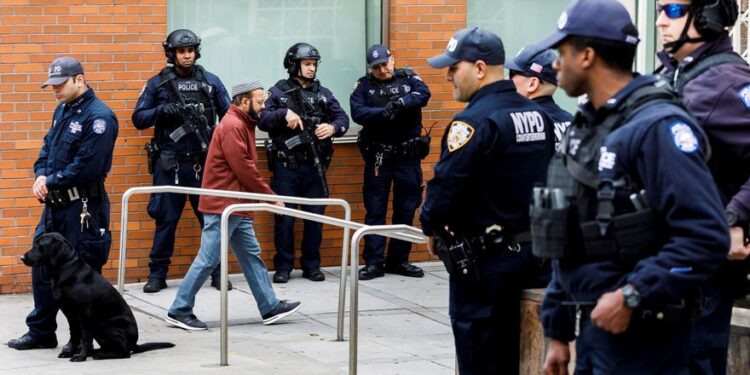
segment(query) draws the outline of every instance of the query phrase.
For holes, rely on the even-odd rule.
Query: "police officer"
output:
[[[429,137],[421,137],[422,119],[421,108],[427,105],[431,95],[428,86],[410,69],[395,69],[395,60],[388,48],[377,43],[367,49],[366,59],[371,72],[358,80],[350,98],[352,119],[363,126],[358,139],[358,145],[365,161],[363,197],[366,210],[365,225],[384,225],[390,191],[393,184],[393,224],[412,225],[415,212],[422,199],[422,173],[420,161],[429,153]],[[384,255],[386,239],[381,236],[366,236],[363,254],[366,265],[359,273],[359,280],[367,280],[384,276],[384,271],[411,277],[423,277],[423,270],[407,262],[412,244],[406,241],[391,239],[387,259]]]
[[[565,374],[570,357],[568,342],[576,339],[576,374],[687,374],[689,336],[697,286],[712,274],[725,256],[729,241],[720,200],[704,161],[707,144],[701,130],[664,83],[653,76],[638,76],[631,71],[638,41],[638,31],[624,6],[616,0],[574,0],[559,18],[557,30],[538,44],[540,48],[557,47],[560,56],[556,65],[560,86],[571,96],[587,95],[549,168],[547,186],[534,191],[531,218],[535,254],[554,260],[552,278],[543,301],[541,315],[545,335],[551,339],[544,366],[546,374]]]
[[[217,118],[223,117],[230,105],[227,92],[219,78],[194,62],[200,57],[200,38],[190,30],[179,29],[170,33],[163,46],[169,65],[147,81],[131,117],[135,126],[139,131],[155,126],[153,140],[147,147],[154,186],[169,185],[199,188],[207,150]],[[155,293],[167,287],[166,278],[171,257],[174,251],[176,229],[188,196],[194,212],[202,228],[203,216],[198,210],[199,196],[173,193],[159,193],[151,195],[147,209],[148,213],[155,221],[155,231],[150,257],[148,280],[142,289],[146,293]],[[213,271],[211,285],[220,289],[219,267]]]
[[[514,84],[504,78],[504,49],[501,39],[489,31],[474,27],[458,31],[450,40],[444,53],[427,60],[430,65],[437,68],[448,67],[447,80],[452,83],[454,100],[468,103],[466,109],[454,117],[442,140],[441,158],[435,166],[434,178],[428,182],[426,198],[420,216],[423,233],[428,236],[428,249],[443,260],[450,274],[450,300],[449,309],[456,347],[459,371],[462,375],[483,374],[519,374],[520,294],[523,287],[544,286],[549,278],[548,273],[531,253],[528,212],[532,186],[543,181],[555,145],[552,124],[540,106],[517,93]]]
[[[659,14],[656,23],[666,49],[658,54],[664,66],[657,72],[669,81],[708,136],[712,152],[709,167],[719,190],[730,230],[731,244],[727,260],[716,274],[703,285],[702,313],[693,326],[690,372],[697,374],[726,374],[728,343],[733,299],[748,294],[747,272],[750,249],[744,241],[750,216],[750,107],[750,67],[734,50],[726,28],[734,25],[738,15],[737,2],[732,0],[711,1],[705,0],[658,1]]]
[[[52,86],[56,98],[60,103],[55,110],[51,127],[44,139],[43,146],[33,167],[36,178],[32,188],[34,196],[46,205],[34,237],[46,232],[59,232],[69,241],[76,254],[96,271],[100,273],[108,258],[111,242],[110,221],[110,203],[103,183],[111,167],[114,145],[118,132],[118,121],[112,110],[97,97],[85,79],[83,68],[79,61],[71,57],[58,57],[50,65],[47,80],[40,87]],[[49,277],[43,267],[32,267],[32,288],[34,300],[34,308],[25,320],[30,330],[21,337],[8,341],[8,346],[19,350],[56,347],[56,317],[59,307],[53,296]],[[68,342],[63,348],[60,357],[69,357],[80,350],[80,343]]]
[[[269,133],[271,141],[266,143],[270,168],[273,173],[271,184],[273,191],[280,195],[314,198],[323,198],[329,196],[325,175],[333,154],[332,137],[344,136],[349,126],[348,117],[331,91],[320,84],[316,77],[321,58],[317,48],[307,43],[296,43],[289,48],[284,57],[283,63],[289,78],[280,80],[271,88],[258,127]],[[276,214],[274,228],[276,253],[274,257],[275,274],[272,280],[276,283],[287,283],[294,263],[294,217]],[[322,281],[326,278],[320,270],[320,246],[322,239],[322,224],[305,220],[301,247],[302,255],[300,261],[304,277],[313,281]],[[322,215],[325,207],[302,205],[303,210]],[[294,204],[285,204],[289,207],[296,208]]]
[[[557,75],[552,66],[557,57],[551,49],[539,50],[532,43],[523,47],[512,60],[507,62],[506,67],[509,71],[510,78],[516,86],[517,92],[539,104],[546,112],[554,124],[555,142],[557,148],[564,132],[571,123],[573,118],[571,114],[558,106],[552,96],[558,88]]]

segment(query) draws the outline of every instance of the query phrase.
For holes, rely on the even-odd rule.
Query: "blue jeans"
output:
[[[265,265],[260,256],[260,247],[255,236],[252,219],[246,217],[230,216],[228,232],[230,244],[248,283],[261,315],[269,313],[279,302],[272,287]],[[220,237],[221,215],[204,214],[204,220],[205,224],[202,232],[200,249],[187,274],[179,287],[175,300],[170,308],[169,313],[175,316],[187,316],[192,315],[196,295],[210,274],[220,262]]]

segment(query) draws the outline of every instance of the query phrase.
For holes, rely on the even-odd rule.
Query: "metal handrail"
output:
[[[118,285],[117,289],[120,294],[124,293],[125,265],[127,257],[128,203],[131,196],[136,194],[153,193],[180,193],[194,195],[206,195],[222,197],[248,199],[260,201],[270,201],[274,202],[279,201],[287,203],[311,205],[324,205],[339,206],[344,209],[344,217],[348,222],[351,218],[351,207],[348,202],[342,199],[332,198],[303,198],[287,196],[209,189],[174,186],[161,186],[136,187],[126,190],[122,198],[121,229],[119,254]],[[346,262],[347,242],[349,238],[349,230],[345,226],[343,236],[344,242],[342,245],[342,275],[345,275],[343,263]],[[340,293],[344,293],[345,288],[344,284],[343,276],[340,288]]]
[[[414,232],[419,238],[419,241],[410,241],[416,243],[426,243],[426,238],[419,229],[402,224],[397,225],[388,225],[368,226],[358,229],[352,237],[351,244],[351,280],[352,284],[350,302],[350,318],[349,375],[356,375],[357,371],[358,337],[358,284],[359,244],[361,238],[366,235],[376,234],[387,235],[397,230],[408,231]]]
[[[220,230],[221,236],[221,251],[220,255],[221,275],[220,287],[221,291],[220,308],[220,344],[221,348],[220,359],[220,366],[228,366],[228,246],[228,220],[232,213],[239,211],[268,211],[341,227],[348,231],[349,227],[359,227],[355,233],[356,243],[356,249],[351,252],[352,265],[351,269],[352,277],[352,294],[350,319],[353,323],[350,327],[350,341],[355,342],[353,347],[356,351],[357,323],[356,294],[358,290],[358,280],[357,275],[359,258],[358,245],[360,237],[371,232],[378,233],[409,242],[424,243],[425,238],[418,229],[404,225],[378,226],[367,226],[349,221],[266,203],[251,203],[247,204],[234,204],[226,207],[222,214]],[[342,275],[345,275],[345,267],[342,265]],[[342,297],[340,294],[339,299],[341,308]],[[343,321],[343,317],[339,315],[339,322]],[[405,232],[416,232],[416,234],[410,234]],[[354,368],[356,373],[356,363],[353,364]],[[350,343],[350,359],[352,347]],[[356,362],[356,352],[354,358]]]

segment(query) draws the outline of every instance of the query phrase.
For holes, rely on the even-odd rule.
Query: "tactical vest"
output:
[[[413,71],[410,69],[396,69],[394,72],[394,78],[387,82],[381,81],[375,78],[371,73],[367,76],[370,83],[375,89],[373,96],[373,104],[377,107],[385,107],[386,104],[392,100],[397,99],[411,92],[411,87],[409,84],[409,80],[413,75]]]
[[[291,79],[285,79],[277,82],[275,86],[279,88],[287,98],[286,103],[287,108],[295,112],[302,118],[304,126],[315,126],[321,123],[330,123],[330,118],[327,108],[327,99],[321,92],[319,83],[316,79],[308,89],[303,89],[297,84],[291,82]],[[326,167],[329,165],[333,154],[332,137],[317,141],[317,149],[319,156]],[[273,145],[284,153],[289,151],[285,144],[288,139],[298,135],[301,131],[285,128],[279,133],[273,136]],[[302,161],[309,160],[310,155],[303,149],[299,150],[295,149],[297,159]],[[311,120],[318,122],[311,125]]]
[[[658,217],[650,206],[646,193],[634,172],[616,180],[599,178],[598,167],[604,138],[646,107],[656,108],[660,104],[673,104],[640,114],[644,123],[654,124],[665,118],[676,116],[690,118],[681,103],[661,80],[662,86],[648,85],[637,89],[621,102],[602,123],[594,126],[587,125],[580,111],[576,116],[571,127],[564,135],[559,152],[550,162],[546,188],[534,188],[530,213],[533,239],[533,253],[540,258],[551,259],[575,259],[580,261],[611,260],[634,262],[659,250],[664,243],[663,218]],[[629,207],[615,206],[615,198],[630,200]],[[697,126],[692,129],[706,139]]]
[[[207,80],[205,76],[205,72],[203,67],[199,65],[195,65],[192,71],[192,75],[187,77],[181,77],[177,75],[172,67],[165,67],[160,73],[163,83],[168,86],[166,89],[169,96],[170,103],[175,103],[179,105],[180,101],[177,95],[181,95],[187,105],[196,105],[202,109],[202,113],[208,121],[207,126],[214,128],[216,121],[216,113],[213,92],[213,88]],[[171,84],[165,83],[171,79],[174,83],[174,88],[178,91],[176,92],[171,88]],[[177,128],[182,124],[175,124]]]

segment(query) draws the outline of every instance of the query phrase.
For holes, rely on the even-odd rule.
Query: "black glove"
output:
[[[169,103],[161,106],[159,113],[162,118],[171,118],[175,117],[180,114],[180,109],[178,105],[175,103]]]
[[[403,101],[399,99],[388,102],[384,108],[384,116],[390,120],[393,120],[398,113],[404,108]]]

